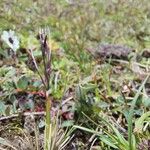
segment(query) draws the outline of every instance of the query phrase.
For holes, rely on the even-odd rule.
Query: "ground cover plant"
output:
[[[150,11],[149,13],[150,4],[148,0],[139,1],[131,0],[60,0],[33,0],[29,1],[19,0],[0,0],[0,9],[0,149],[31,150],[99,150],[150,150],[150,27]]]

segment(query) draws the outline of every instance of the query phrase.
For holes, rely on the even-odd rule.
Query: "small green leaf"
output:
[[[3,102],[0,101],[0,115],[5,115],[5,111],[6,107]]]
[[[67,120],[69,121],[65,121],[62,123],[62,127],[68,127],[73,125],[74,123],[74,121],[72,120]]]
[[[10,114],[11,110],[10,106],[7,106],[5,110],[5,113],[8,117]]]
[[[150,97],[146,97],[148,98],[143,98],[143,105],[146,107],[150,107]]]
[[[24,76],[20,79],[19,80],[17,84],[17,88],[25,90],[26,89],[28,85],[28,81],[27,77]]]

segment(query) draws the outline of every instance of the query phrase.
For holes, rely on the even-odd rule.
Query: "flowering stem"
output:
[[[46,136],[45,143],[45,150],[48,150],[49,148],[49,142],[51,137],[50,136],[50,127],[51,117],[50,113],[51,107],[51,102],[48,92],[46,92],[46,119],[45,132]]]

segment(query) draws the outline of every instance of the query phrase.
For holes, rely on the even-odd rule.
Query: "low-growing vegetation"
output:
[[[149,13],[150,4],[148,0],[139,1],[131,0],[60,0],[33,0],[29,1],[21,0],[0,0],[0,9],[0,149],[5,150],[43,150],[137,150],[150,150],[150,27],[150,11]]]

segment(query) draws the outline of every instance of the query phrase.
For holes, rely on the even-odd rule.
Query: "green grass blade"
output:
[[[100,137],[101,141],[102,141],[107,145],[113,148],[118,149],[119,149],[114,143],[111,139],[105,136],[101,136],[103,137]]]
[[[103,128],[103,132],[104,130],[105,132],[113,141],[118,143],[118,145],[121,145],[127,149],[129,148],[129,145],[127,141],[123,136],[118,130],[117,128],[116,128],[105,119],[99,116],[100,120],[114,132],[116,134],[113,135],[107,131],[107,130]],[[95,125],[100,126],[90,118],[84,113],[83,113],[86,118],[87,116],[87,120],[88,119],[94,123]],[[102,128],[101,126],[100,128]]]
[[[133,141],[132,138],[133,126],[132,122],[134,111],[135,106],[138,98],[141,92],[149,77],[149,74],[143,82],[135,96],[132,102],[131,107],[129,112],[129,116],[127,122],[128,120],[128,135],[129,149],[132,150],[133,150],[132,145]]]
[[[134,128],[135,132],[139,132],[138,133],[142,132],[143,124],[144,124],[144,120],[146,120],[146,118],[150,117],[150,111],[149,111],[145,113],[135,122],[135,130]]]

